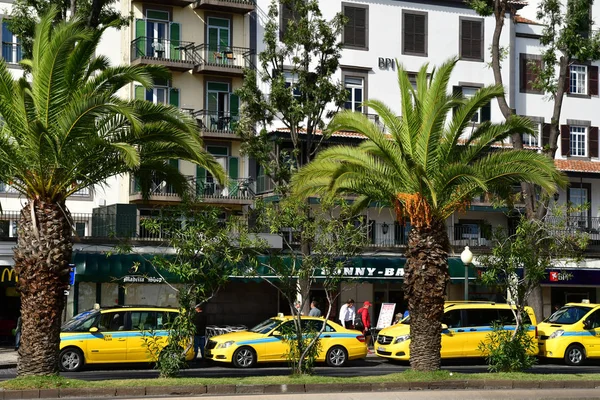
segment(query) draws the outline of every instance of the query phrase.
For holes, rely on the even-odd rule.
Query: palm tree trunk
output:
[[[18,230],[18,239],[17,246],[14,250],[15,268],[19,278],[18,287],[21,297],[22,335],[17,370],[18,376],[49,375],[58,373],[58,357],[60,338],[61,317],[64,304],[64,292],[68,284],[69,264],[72,252],[70,216],[64,204],[47,203],[39,200],[32,200],[22,209]]]
[[[440,365],[441,333],[441,320],[443,313],[446,288],[449,277],[447,260],[449,244],[447,233],[443,222],[435,222],[429,227],[414,228],[410,231],[407,253],[407,262],[404,280],[405,297],[408,301],[409,312],[411,317],[410,326],[411,341],[410,346],[410,362],[412,370],[425,371],[433,371],[439,369]]]

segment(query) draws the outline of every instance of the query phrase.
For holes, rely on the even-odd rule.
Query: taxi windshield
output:
[[[280,323],[281,325],[281,321],[276,319],[269,319],[264,321],[249,330],[252,332],[258,333],[265,334],[276,328]]]
[[[557,324],[573,324],[578,321],[592,309],[591,307],[579,306],[564,306],[555,312],[546,319],[545,322]]]
[[[97,318],[100,313],[98,310],[88,310],[90,311],[85,311],[75,316],[65,323],[61,328],[61,332],[81,332],[88,331],[94,324]]]

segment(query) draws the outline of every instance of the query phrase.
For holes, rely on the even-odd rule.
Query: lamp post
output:
[[[465,248],[461,254],[461,260],[463,263],[465,267],[465,271],[464,294],[464,300],[467,301],[468,299],[469,291],[468,284],[469,274],[468,265],[472,262],[473,258],[473,253],[470,251],[469,246],[465,246]]]

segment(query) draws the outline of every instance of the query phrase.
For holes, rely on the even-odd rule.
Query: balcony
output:
[[[254,0],[196,0],[195,5],[195,9],[203,10],[218,11],[234,13],[240,13],[245,14],[255,10],[256,6]]]
[[[203,137],[235,139],[240,139],[234,132],[239,121],[239,112],[232,113],[230,112],[219,112],[204,110],[191,111],[191,115],[197,120]]]
[[[139,64],[150,65],[162,65],[174,71],[190,71],[198,64],[199,60],[196,52],[194,43],[177,40],[158,39],[150,37],[139,37],[131,42],[131,65]]]
[[[185,7],[191,4],[194,4],[194,0],[132,0],[135,2],[141,2],[165,6],[170,6]]]
[[[234,77],[242,77],[245,68],[251,67],[250,57],[252,53],[250,49],[239,47],[226,47],[218,50],[212,49],[206,44],[200,44],[195,49],[199,57],[199,62],[195,67],[194,72],[202,74],[216,74]]]
[[[190,192],[199,200],[207,204],[225,204],[248,205],[252,204],[255,196],[255,184],[250,178],[234,179],[230,179],[226,185],[222,185],[216,182],[205,181],[190,177],[188,180]],[[157,182],[152,189],[149,200],[154,203],[171,204],[182,201],[182,198],[174,191],[172,187],[164,182]],[[143,202],[142,193],[136,188],[133,179],[130,185],[130,194],[129,199],[131,203],[138,203]]]
[[[379,127],[379,129],[383,132],[385,132],[385,126],[379,116],[380,115],[374,114],[365,114],[365,116],[377,126]]]

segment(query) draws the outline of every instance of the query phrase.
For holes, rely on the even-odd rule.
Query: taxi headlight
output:
[[[231,346],[236,342],[234,341],[227,341],[222,343],[221,343],[216,347],[222,349],[223,349],[227,348]]]
[[[557,338],[563,335],[564,334],[564,330],[560,329],[561,330],[557,330],[551,334],[548,338],[548,339],[552,339]]]
[[[410,339],[410,335],[404,335],[396,337],[393,343],[394,344],[396,344],[401,343]]]

